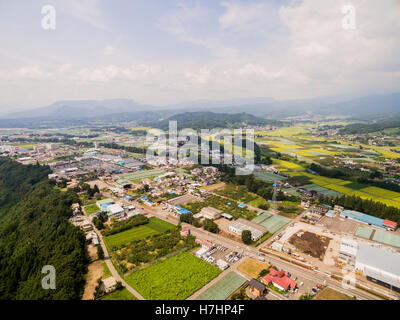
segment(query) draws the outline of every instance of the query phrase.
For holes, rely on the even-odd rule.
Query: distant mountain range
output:
[[[3,115],[1,118],[16,119],[45,117],[49,119],[71,119],[95,117],[109,114],[149,110],[147,109],[155,107],[137,103],[132,100],[126,99],[111,99],[109,100],[81,100],[59,101],[47,106]]]
[[[193,101],[160,107],[137,103],[128,99],[94,100],[76,100],[56,102],[49,106],[37,108],[19,112],[11,113],[0,116],[0,127],[19,126],[24,127],[28,122],[30,127],[40,123],[48,123],[52,121],[66,121],[69,125],[74,122],[81,124],[97,121],[110,123],[119,122],[129,122],[134,121],[141,124],[152,123],[164,120],[174,115],[186,112],[211,112],[236,114],[245,112],[257,117],[280,120],[289,117],[296,117],[306,115],[338,116],[361,120],[385,120],[400,119],[400,92],[391,94],[372,95],[355,99],[341,99],[337,97],[278,101],[271,98],[261,98],[239,99],[219,101],[205,100]]]

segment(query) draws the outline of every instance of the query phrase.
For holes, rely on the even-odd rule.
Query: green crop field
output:
[[[400,193],[383,189],[382,188],[374,187],[367,187],[360,190],[360,191],[368,193],[381,197],[392,199],[399,197],[400,197]]]
[[[91,204],[93,205],[89,205],[85,207],[84,206],[84,210],[88,216],[89,215],[96,213],[100,211],[99,207],[95,204]]]
[[[165,174],[165,171],[157,169],[153,169],[151,170],[147,170],[139,171],[131,173],[124,174],[121,176],[125,179],[127,179],[133,181],[138,181],[149,178],[157,177],[161,175]]]
[[[304,170],[304,167],[301,166],[297,164],[287,161],[275,159],[273,159],[273,162],[278,164],[279,165],[288,169],[300,171]]]
[[[262,171],[258,171],[254,172],[255,179],[256,178],[262,181],[268,182],[272,182],[280,180],[280,181],[287,180],[287,178],[270,172]],[[290,173],[289,174],[292,176]]]
[[[190,253],[184,252],[129,275],[125,279],[126,282],[137,290],[145,299],[152,300],[184,300],[190,296],[220,274],[221,270],[214,266],[196,257]]]
[[[105,237],[106,242],[110,248],[118,248],[122,246],[128,245],[134,241],[143,239],[148,237],[154,235],[161,233],[167,230],[172,229],[175,227],[174,225],[154,217],[153,216],[148,224],[132,228],[128,230],[115,234]]]

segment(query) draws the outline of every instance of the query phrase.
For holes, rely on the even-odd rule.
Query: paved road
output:
[[[364,300],[380,300],[381,298],[358,288],[352,289],[344,289],[340,282],[331,278],[322,272],[313,270],[309,270],[286,261],[285,261],[274,255],[266,254],[266,261],[278,266],[291,273],[304,278],[313,282],[322,283],[326,280],[326,285],[338,291],[346,294],[350,296],[355,296],[359,299]],[[223,245],[235,251],[244,251],[245,256],[250,257],[257,258],[258,249],[215,234],[209,232],[202,229],[198,229],[188,224],[191,230],[191,234],[197,238],[206,240]],[[159,218],[174,224],[177,225],[178,221],[173,219],[169,219],[166,217],[167,213],[157,208],[150,208],[146,207],[146,211]],[[137,207],[142,207],[142,204],[136,203]],[[106,255],[106,250],[103,249],[105,253]],[[182,225],[186,225],[184,222]],[[112,265],[110,261],[108,262]]]
[[[91,223],[96,233],[98,234],[100,243],[102,248],[104,252],[104,259],[112,275],[116,280],[116,281],[120,281],[124,287],[140,300],[146,300],[139,293],[128,284],[124,281],[124,280],[119,274],[112,263],[110,258],[108,254],[108,251],[105,244],[101,234],[99,231],[91,221],[89,217],[87,220]]]

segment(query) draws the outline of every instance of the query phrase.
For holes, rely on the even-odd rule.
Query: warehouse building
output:
[[[352,219],[369,225],[381,228],[392,231],[394,231],[398,228],[397,223],[392,221],[388,220],[381,219],[367,214],[356,211],[350,210],[343,210],[340,215],[341,217],[346,218]]]
[[[360,243],[359,246],[356,258],[355,269],[361,272],[366,276],[368,280],[400,293],[400,254],[384,250],[371,246]]]
[[[229,231],[240,236],[241,236],[243,231],[245,230],[249,230],[251,232],[252,236],[252,241],[257,241],[267,232],[266,228],[260,225],[251,222],[242,218],[239,218],[239,219],[232,223],[229,227]]]
[[[201,209],[200,213],[202,217],[208,219],[215,220],[221,217],[222,211],[212,207],[206,207]]]
[[[339,250],[339,254],[338,259],[341,261],[351,265],[354,265],[355,263],[358,250],[358,242],[348,238],[342,238]]]
[[[118,218],[124,217],[125,213],[123,208],[120,205],[116,204],[112,204],[107,207],[108,217],[111,218],[113,217]]]

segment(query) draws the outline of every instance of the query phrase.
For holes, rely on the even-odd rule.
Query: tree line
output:
[[[0,299],[5,300],[23,299],[30,300],[47,300],[51,299],[62,300],[80,299],[82,294],[85,281],[84,276],[87,270],[87,260],[85,252],[85,238],[83,232],[68,221],[71,214],[71,204],[80,202],[78,196],[72,191],[62,192],[56,189],[53,183],[46,178],[50,171],[48,166],[31,165],[25,166],[6,158],[0,158]],[[42,285],[42,280],[45,275],[41,271],[45,265],[55,266],[56,274],[56,290],[43,290]]]

